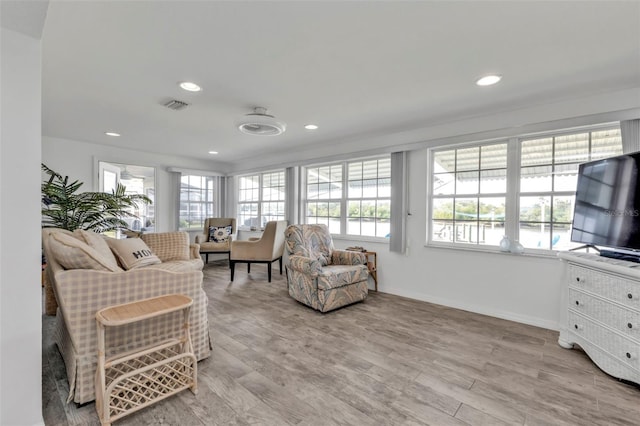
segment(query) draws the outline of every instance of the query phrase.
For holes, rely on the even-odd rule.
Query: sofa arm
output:
[[[363,252],[343,250],[332,250],[332,264],[339,265],[367,265],[367,257]]]
[[[288,267],[301,273],[315,277],[322,271],[322,267],[319,261],[311,258],[302,256],[294,255],[290,255]]]
[[[200,259],[200,245],[196,243],[197,244],[190,244],[189,248],[190,252],[190,258],[193,259]]]

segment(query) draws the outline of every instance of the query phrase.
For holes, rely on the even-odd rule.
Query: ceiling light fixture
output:
[[[192,92],[198,92],[202,90],[200,86],[195,83],[186,81],[187,82],[183,82],[179,83],[179,86],[184,90]]]
[[[318,126],[314,124],[308,124],[304,126],[305,129],[310,130],[317,130],[318,128]]]
[[[277,121],[274,116],[266,113],[266,108],[260,107],[255,107],[253,113],[248,114],[239,122],[237,126],[240,131],[246,134],[262,136],[274,136],[282,134],[286,129],[286,123]]]
[[[502,75],[489,75],[482,77],[477,80],[476,83],[479,86],[487,86],[492,85],[497,83],[502,79]]]
[[[209,151],[208,153],[212,155],[216,155],[219,153],[216,151]]]
[[[105,132],[105,135],[113,137],[120,137],[121,135],[120,133],[108,131],[109,132]]]

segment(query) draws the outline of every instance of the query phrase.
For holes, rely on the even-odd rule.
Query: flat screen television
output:
[[[614,252],[637,251],[640,257],[640,152],[636,152],[585,163],[579,166],[576,197],[571,237],[572,241],[584,244],[588,246],[603,246],[621,250],[614,250]]]

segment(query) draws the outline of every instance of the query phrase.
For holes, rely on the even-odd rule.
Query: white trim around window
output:
[[[569,240],[578,165],[584,162],[621,154],[622,148],[619,125],[615,123],[497,140],[433,148],[428,151],[428,192],[426,245],[440,247],[498,252],[502,237],[507,236],[513,246],[517,242],[523,245],[527,254],[551,256],[558,250],[566,250],[577,246]]]

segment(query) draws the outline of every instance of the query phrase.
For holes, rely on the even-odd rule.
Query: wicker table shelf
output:
[[[114,421],[176,393],[188,388],[195,394],[197,390],[197,361],[191,345],[188,320],[192,299],[183,295],[173,294],[110,307],[98,311],[96,315],[98,338],[98,365],[96,373],[96,409],[102,425],[109,425]],[[140,321],[171,313],[182,310],[183,316],[183,331],[181,337],[165,339],[148,346],[106,358],[106,329],[134,323]]]

